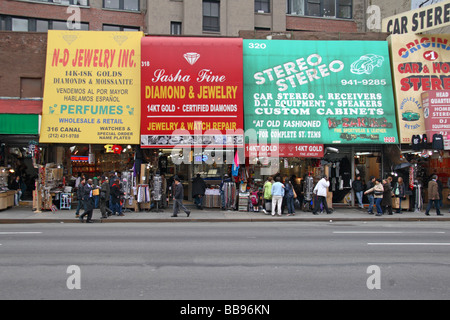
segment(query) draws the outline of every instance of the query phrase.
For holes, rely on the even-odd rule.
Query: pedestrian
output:
[[[263,187],[263,197],[264,201],[263,206],[263,211],[265,214],[269,214],[272,210],[272,188],[273,182],[272,184],[273,179],[270,175],[265,183]]]
[[[377,209],[377,213],[376,216],[382,216],[383,212],[381,205],[382,200],[383,198],[384,190],[381,179],[376,179],[374,187],[366,191],[365,194],[372,193],[373,193],[374,197],[375,204]]]
[[[367,195],[369,202],[368,214],[373,214],[373,207],[375,203],[374,196],[374,192],[370,192],[366,193],[366,192],[363,194]],[[371,176],[369,181],[367,185],[367,189],[365,190],[370,190],[374,188],[375,184],[375,177]]]
[[[277,176],[275,180],[276,181],[272,186],[271,192],[272,196],[272,215],[273,217],[276,213],[277,214],[281,217],[282,207],[282,202],[285,192],[285,187],[281,182],[281,177]]]
[[[190,211],[184,206],[182,202],[184,197],[184,192],[183,187],[178,177],[175,178],[174,192],[173,201],[174,199],[173,211],[173,215],[170,217],[177,217],[180,208],[186,213],[188,218],[190,215]]]
[[[107,218],[107,217],[112,214],[107,214],[107,211],[111,212],[109,209],[107,204],[109,203],[110,195],[110,187],[108,179],[108,177],[104,176],[102,176],[101,182],[102,182],[101,186],[99,199],[99,203],[101,214],[103,219]]]
[[[436,212],[438,216],[444,215],[440,213],[440,207],[439,202],[440,202],[438,186],[437,181],[437,177],[438,176],[434,175],[428,184],[428,205],[426,209],[425,215],[429,216],[429,211],[430,211],[433,204],[434,203],[436,210]]]
[[[84,209],[85,211],[79,217],[80,222],[84,222],[83,221],[84,216],[87,216],[86,223],[92,223],[92,217],[94,206],[94,201],[92,193],[93,187],[93,183],[92,179],[88,179],[83,189],[83,195]]]
[[[356,197],[358,201],[359,207],[362,209],[364,209],[363,202],[363,198],[364,188],[363,183],[361,180],[361,176],[359,175],[357,175],[355,181],[353,181],[352,185],[352,189],[354,190]]]
[[[398,210],[394,213],[398,213],[401,214],[402,212],[402,200],[406,199],[405,190],[405,185],[402,177],[398,177],[397,183],[395,184],[393,192],[395,197],[398,198]]]
[[[202,179],[200,173],[198,173],[196,177],[193,181],[192,188],[192,195],[194,199],[195,204],[198,209],[203,210],[203,200],[205,195],[206,187],[205,181]]]
[[[294,192],[295,194],[294,188],[291,182],[287,177],[285,180],[285,195],[286,203],[288,210],[288,216],[295,215],[294,200]]]
[[[388,215],[392,215],[393,214],[392,209],[392,188],[389,181],[386,179],[384,179],[383,182],[383,189],[384,187],[383,197],[381,202],[382,210],[383,208],[383,213],[387,211],[386,210],[388,211]]]
[[[110,188],[110,197],[112,200],[112,215],[114,215],[117,213],[118,216],[124,216],[124,215],[121,210],[122,210],[121,203],[121,198],[123,194],[121,190],[120,180],[117,177]]]
[[[100,180],[98,176],[94,176],[93,179],[93,188],[96,189],[100,189],[101,180]],[[94,200],[94,208],[99,208],[99,192],[98,194],[93,196]]]
[[[327,176],[324,175],[321,180],[317,183],[313,191],[313,193],[317,195],[317,200],[316,200],[313,212],[314,215],[317,215],[320,208],[320,205],[323,204],[323,206],[327,214],[331,214],[333,212],[328,208],[327,201],[327,194],[330,183]]]
[[[10,188],[11,190],[15,190],[16,192],[14,195],[14,204],[15,206],[19,206],[22,194],[21,183],[21,179],[19,175],[17,175],[13,181],[11,183]]]
[[[81,208],[82,209],[84,210],[84,204],[83,200],[84,192],[84,187],[86,182],[85,179],[81,179],[80,183],[78,184],[77,191],[77,201],[78,199],[77,207],[75,215],[76,215],[76,218],[79,218],[79,213]]]

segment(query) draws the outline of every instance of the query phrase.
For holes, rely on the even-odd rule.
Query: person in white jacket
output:
[[[330,184],[327,176],[323,176],[323,177],[316,185],[314,189],[313,193],[317,195],[317,201],[315,201],[315,206],[313,212],[314,215],[317,215],[321,204],[323,203],[323,206],[328,215],[329,214],[333,213],[329,209],[327,205],[327,194]]]

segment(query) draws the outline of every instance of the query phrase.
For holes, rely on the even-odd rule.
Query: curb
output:
[[[223,218],[214,219],[199,219],[191,218],[161,219],[93,219],[94,223],[177,223],[200,222],[206,222],[210,223],[217,222],[223,223],[224,222],[303,222],[326,222],[330,223],[335,222],[373,222],[377,221],[406,222],[423,222],[450,221],[450,217],[430,217],[386,218],[382,217],[372,218],[335,218],[331,217],[323,218],[278,218],[276,217],[272,219],[252,218],[222,219]],[[58,223],[62,224],[67,223],[80,224],[80,220],[73,218],[75,219],[0,219],[0,224],[28,224],[51,223]]]

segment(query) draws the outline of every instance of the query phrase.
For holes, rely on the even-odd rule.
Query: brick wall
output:
[[[356,22],[352,20],[329,19],[321,18],[300,17],[290,16],[286,16],[286,30],[293,30],[306,31],[341,32],[349,33],[358,31]]]
[[[100,8],[91,7],[87,8],[81,8],[81,22],[89,22],[89,30],[102,30],[103,24],[119,25],[123,26],[140,27],[145,33],[145,14],[140,12],[135,13],[126,11],[106,10]],[[73,14],[66,12],[68,7],[60,5],[34,3],[18,1],[5,0],[1,0],[1,14],[28,17],[47,19],[60,20],[65,21]]]
[[[21,77],[42,79],[44,82],[47,40],[47,33],[12,32],[4,31],[0,31],[0,97],[14,97],[16,98],[21,96],[20,87],[20,81]]]

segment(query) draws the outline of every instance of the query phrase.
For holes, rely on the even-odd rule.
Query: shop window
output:
[[[203,0],[203,31],[208,31],[219,32],[220,30],[220,1],[216,0]]]
[[[270,0],[255,0],[255,12],[260,13],[270,13]]]
[[[20,94],[22,99],[27,98],[40,98],[43,96],[42,91],[42,79],[40,78],[21,78],[20,84],[21,86],[20,90]]]

